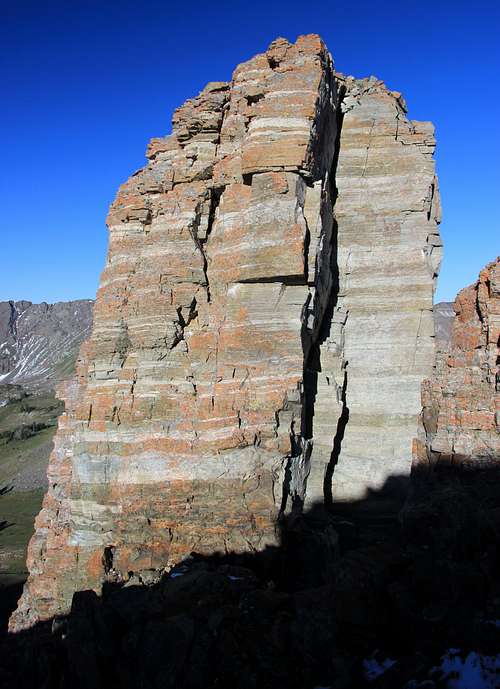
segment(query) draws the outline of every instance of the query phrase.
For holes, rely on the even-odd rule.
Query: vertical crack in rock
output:
[[[281,507],[282,512],[289,508],[294,512],[300,512],[305,502],[314,446],[314,419],[319,370],[321,370],[321,347],[327,336],[325,331],[328,326],[332,305],[335,300],[338,283],[336,279],[336,242],[334,208],[336,193],[335,173],[338,159],[341,122],[340,108],[342,93],[337,92],[333,72],[330,66],[325,79],[328,83],[320,90],[317,107],[320,113],[317,118],[320,123],[315,130],[318,140],[318,148],[326,155],[321,161],[324,167],[316,166],[312,182],[308,181],[302,206],[306,227],[306,238],[304,255],[305,273],[309,286],[309,291],[302,310],[301,338],[303,355],[303,370],[301,392],[301,408],[299,432],[291,428],[291,450],[285,466],[283,499]],[[292,505],[287,505],[289,494]]]
[[[348,313],[339,306],[338,225],[335,213],[335,206],[338,195],[336,177],[339,158],[343,118],[342,105],[345,94],[345,86],[340,82],[337,86],[337,105],[335,115],[336,122],[333,158],[329,175],[329,204],[326,212],[330,215],[331,233],[329,238],[328,263],[328,291],[326,295],[326,304],[318,330],[308,353],[304,358],[304,403],[302,429],[304,452],[303,458],[299,460],[298,483],[300,487],[300,503],[312,504],[320,502],[331,503],[331,481],[338,456],[333,458],[332,447],[340,452],[341,439],[343,435],[343,428],[348,419],[348,411],[346,406],[347,364],[343,357],[344,339],[343,332]]]
[[[208,190],[209,200],[201,203],[197,211],[195,222],[192,235],[195,243],[203,258],[203,270],[205,278],[205,282],[207,302],[210,302],[210,284],[208,272],[208,260],[205,248],[213,228],[221,195],[224,189],[213,188]]]
[[[324,472],[323,491],[324,501],[327,508],[331,507],[333,503],[332,487],[334,471],[340,457],[342,442],[349,417],[349,409],[347,405],[348,363],[343,357],[344,347],[344,328],[349,312],[341,315],[340,327],[336,352],[340,359],[340,369],[331,379],[329,375],[327,381],[328,387],[334,385],[335,393],[337,424],[329,461]],[[332,334],[331,327],[335,323],[339,323],[338,316],[335,322],[332,316],[337,306],[339,295],[339,285],[338,244],[339,246],[338,224],[334,216],[335,238],[335,248],[333,256],[333,263],[334,279],[332,293],[332,312],[330,316],[330,327],[328,335]],[[344,116],[342,108],[346,90],[343,84],[339,89],[339,106],[337,114],[337,133],[334,166],[336,176],[341,144],[342,125]],[[338,188],[335,181],[333,200],[334,212],[335,214],[335,206],[338,196]],[[338,310],[337,316],[342,313]],[[337,379],[340,372],[340,380]]]
[[[332,507],[333,503],[333,493],[332,488],[334,472],[340,457],[342,447],[342,443],[349,418],[349,409],[347,405],[347,396],[348,372],[346,367],[344,370],[344,377],[340,394],[337,387],[336,395],[337,403],[341,408],[341,412],[338,418],[336,431],[333,440],[333,445],[329,463],[326,467],[323,489],[325,504],[327,508]]]

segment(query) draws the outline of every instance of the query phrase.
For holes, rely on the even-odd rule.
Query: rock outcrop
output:
[[[408,474],[420,407],[419,386],[433,364],[432,294],[439,263],[439,200],[432,156],[434,142],[431,124],[408,121],[402,98],[375,79],[359,80],[335,74],[328,51],[317,36],[300,36],[295,44],[279,38],[262,54],[237,67],[230,83],[213,82],[174,113],[172,135],[152,140],[147,151],[149,162],[122,186],[109,214],[110,246],[96,301],[92,334],[81,350],[77,378],[61,390],[67,409],[61,418],[49,469],[49,487],[28,552],[30,576],[11,627],[14,631],[68,610],[74,591],[89,587],[99,592],[105,579],[120,581],[144,571],[169,567],[190,553],[258,551],[276,543],[278,515],[305,504],[357,496],[395,472]]]
[[[500,257],[482,270],[476,283],[460,291],[454,303],[455,316],[453,324],[450,345],[438,350],[435,369],[432,377],[424,382],[422,388],[422,429],[416,448],[416,466],[462,466],[472,468],[497,464],[500,458],[500,349]]]

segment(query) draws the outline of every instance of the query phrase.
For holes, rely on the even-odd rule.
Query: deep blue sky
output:
[[[499,39],[500,5],[496,0],[413,0],[337,0],[272,2],[268,0],[163,2],[152,0],[0,0],[0,64],[2,104],[0,110],[1,164],[0,176],[1,228],[0,298],[48,301],[93,297],[105,259],[107,236],[104,219],[119,184],[143,164],[147,139],[170,132],[170,115],[186,98],[197,94],[208,81],[229,79],[236,64],[263,50],[279,34],[293,40],[301,33],[320,32],[333,55],[338,69],[356,76],[376,75],[405,96],[411,119],[430,119],[436,124],[438,141],[437,158],[444,211],[442,230],[446,251],[436,300],[452,300],[459,288],[474,281],[480,268],[499,253],[500,139]]]

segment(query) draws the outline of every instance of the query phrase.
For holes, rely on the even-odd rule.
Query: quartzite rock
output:
[[[333,477],[334,492],[356,494],[397,470],[408,472],[418,416],[417,391],[433,360],[431,306],[440,243],[437,232],[438,198],[431,155],[434,144],[430,125],[408,122],[400,97],[378,83],[335,76],[328,51],[317,36],[300,36],[295,44],[277,38],[266,52],[237,67],[230,83],[213,82],[175,112],[171,136],[152,140],[147,153],[150,162],[122,186],[109,214],[110,247],[96,302],[92,335],[82,348],[77,378],[61,390],[66,403],[49,469],[49,487],[29,550],[30,577],[10,627],[15,631],[68,609],[75,590],[101,587],[105,578],[124,579],[132,572],[167,567],[193,552],[260,550],[277,541],[276,524],[280,511],[314,500],[331,499],[332,452],[342,447],[341,460]],[[382,402],[374,398],[374,374],[381,377]],[[354,430],[341,441],[347,414]]]
[[[337,254],[339,285],[330,325],[321,347],[313,434],[314,438],[308,493],[315,500],[322,494],[325,470],[329,481],[333,472],[332,498],[339,500],[362,498],[367,488],[380,489],[390,475],[408,475],[412,459],[411,446],[421,408],[420,387],[422,379],[430,374],[434,359],[433,293],[441,259],[442,243],[439,235],[440,205],[433,153],[435,145],[432,123],[408,120],[401,94],[389,90],[376,78],[360,80],[338,75],[338,80],[343,97],[339,160],[336,175],[338,194],[335,209],[338,243]]]
[[[500,257],[482,270],[476,283],[460,291],[454,303],[455,314],[450,345],[439,349],[433,376],[422,384],[423,428],[415,447],[417,465],[421,467],[428,463],[439,466],[456,465],[476,468],[498,462],[500,458],[500,377],[498,365],[500,358]]]

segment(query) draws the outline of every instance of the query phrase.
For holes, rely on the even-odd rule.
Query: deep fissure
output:
[[[213,188],[210,191],[210,204],[209,208],[206,233],[204,238],[198,237],[198,228],[200,220],[203,214],[203,210],[201,208],[198,218],[198,222],[195,226],[193,234],[193,239],[203,258],[203,271],[205,279],[205,285],[207,297],[207,302],[210,303],[211,299],[210,286],[210,282],[208,274],[208,259],[205,247],[212,231],[217,209],[224,189],[224,187],[219,189]]]
[[[304,356],[302,387],[301,425],[299,439],[291,428],[291,449],[285,470],[283,498],[281,512],[285,511],[288,493],[292,502],[292,511],[302,511],[305,498],[310,467],[311,455],[314,443],[314,422],[315,408],[318,385],[318,374],[321,370],[321,346],[329,336],[334,311],[338,301],[339,289],[338,244],[338,225],[335,215],[335,206],[338,195],[336,180],[343,120],[342,105],[346,90],[345,86],[339,84],[338,98],[334,115],[336,122],[336,133],[332,163],[327,179],[328,188],[324,189],[323,193],[330,201],[332,220],[330,271],[331,284],[326,306],[321,317],[321,322],[315,334],[307,329],[307,314],[310,295],[303,308],[301,339]],[[347,373],[345,364],[341,395],[342,409],[333,441],[332,455],[326,469],[323,490],[324,505],[328,508],[332,503],[332,492],[331,483],[334,469],[339,457],[343,438],[349,417],[349,411],[346,403],[347,383]],[[322,197],[320,213],[323,221],[325,199]],[[318,263],[319,256],[315,256]]]

